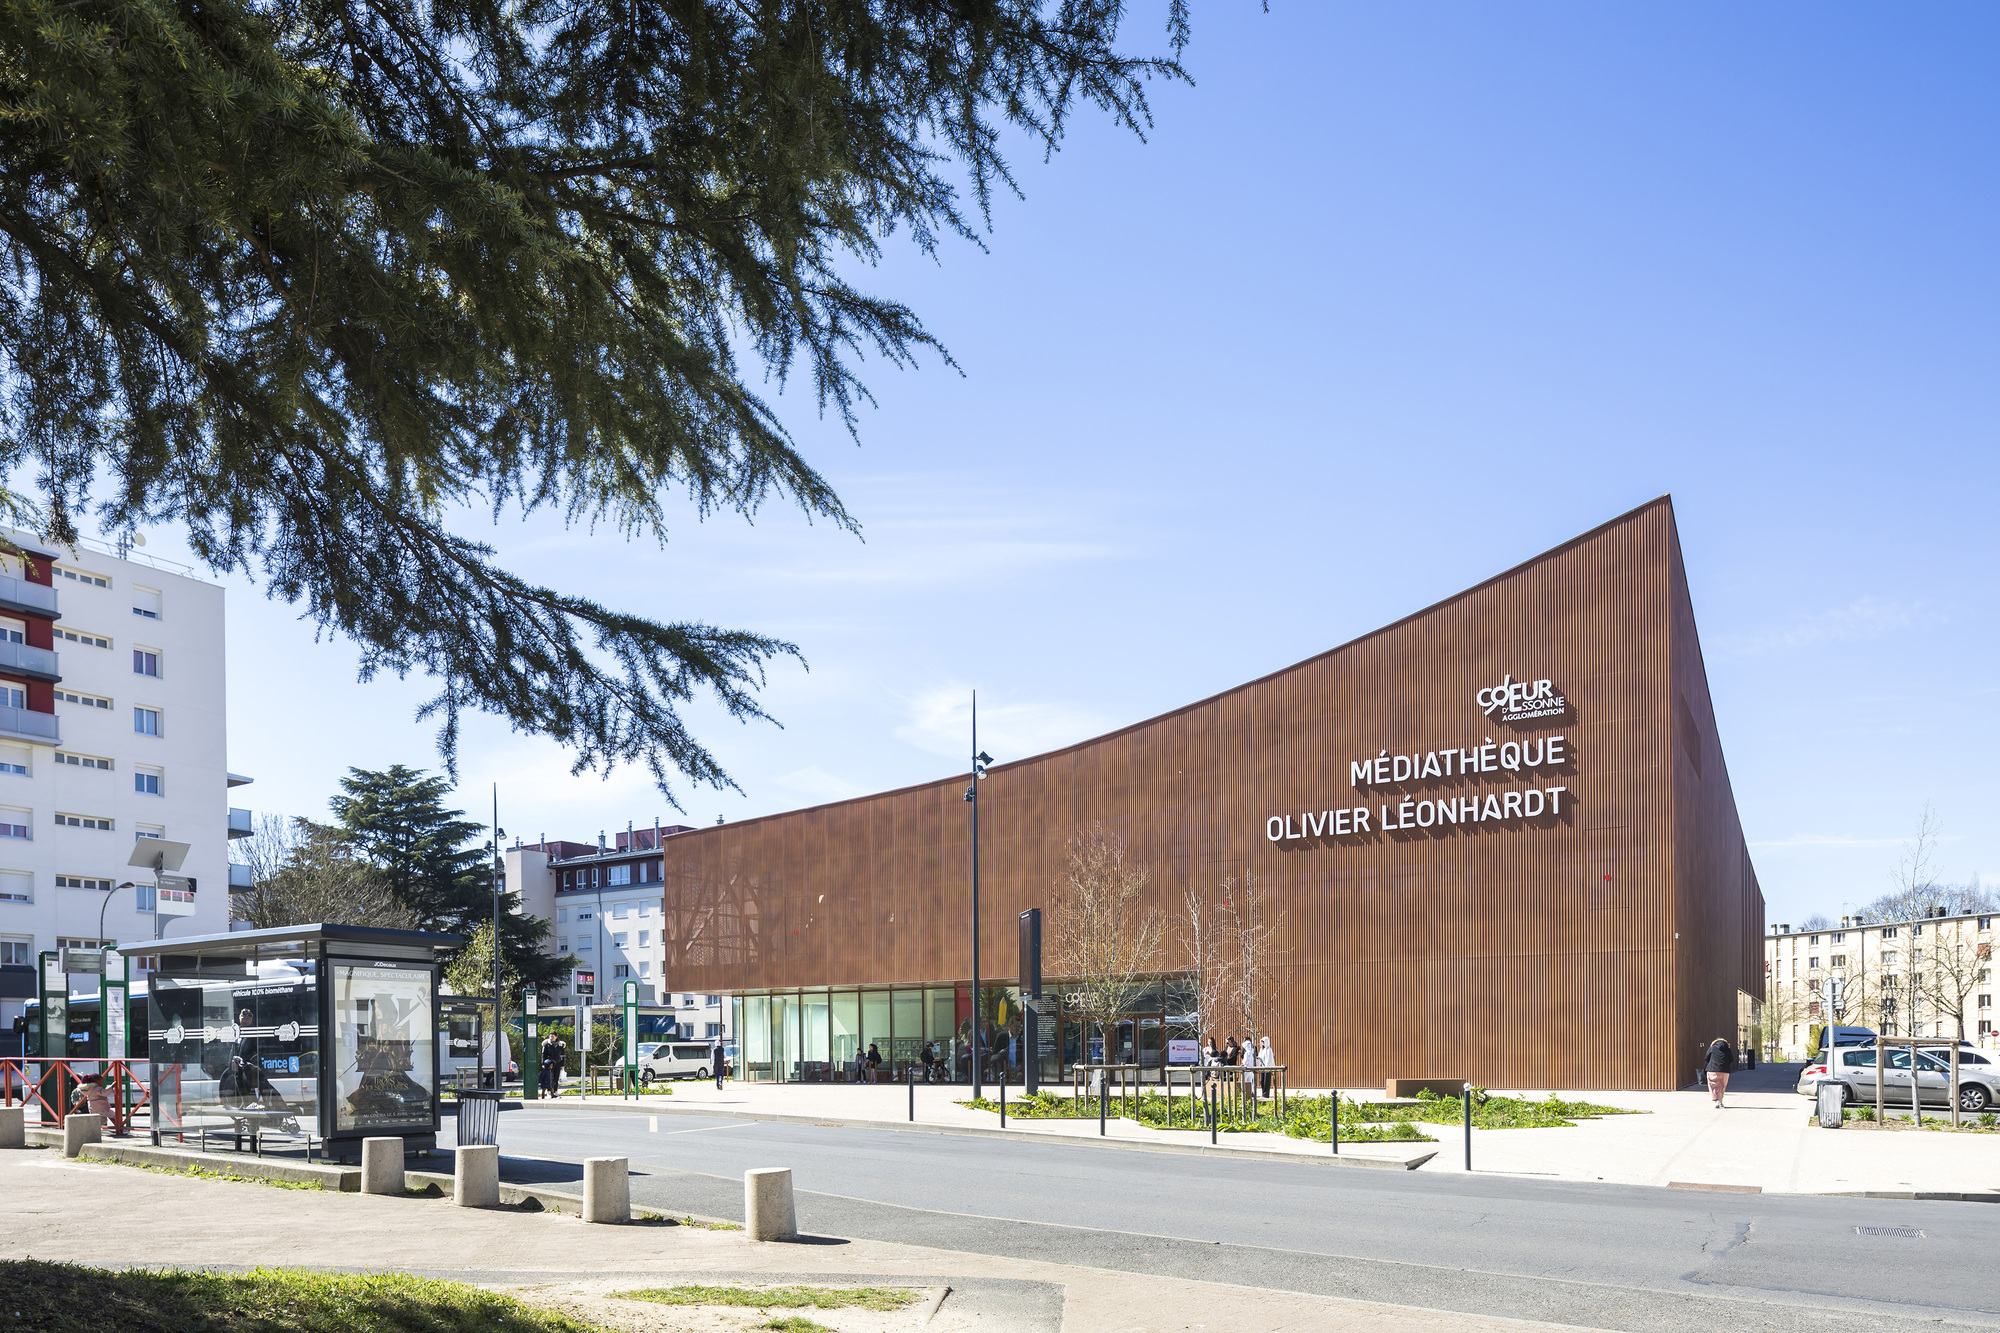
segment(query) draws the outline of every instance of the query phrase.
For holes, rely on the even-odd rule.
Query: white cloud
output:
[[[980,748],[994,755],[996,762],[1007,762],[1071,745],[1108,731],[1114,724],[1098,713],[1069,705],[988,698],[981,702],[978,713]],[[971,742],[972,705],[969,688],[941,685],[907,701],[908,720],[894,729],[897,737],[926,752],[966,762]]]
[[[1895,631],[1942,622],[1944,616],[1924,602],[1900,603],[1866,596],[1844,606],[1796,616],[1784,624],[1757,634],[1722,637],[1719,646],[1724,654],[1737,657],[1816,647],[1824,644],[1872,638]]]
[[[839,801],[868,794],[870,789],[827,772],[814,764],[770,779],[775,785],[819,801]]]

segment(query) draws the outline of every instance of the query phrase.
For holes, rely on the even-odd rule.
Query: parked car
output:
[[[711,1044],[707,1042],[669,1042],[659,1044],[641,1063],[640,1079],[647,1084],[655,1079],[692,1078],[702,1081],[713,1076],[711,1065]]]
[[[639,1079],[643,1083],[652,1081],[647,1066],[647,1062],[653,1054],[663,1043],[653,1042],[640,1042],[637,1047],[637,1053],[639,1069]],[[624,1070],[624,1058],[622,1054],[614,1060],[611,1071],[615,1080]]]
[[[1820,1046],[1808,1055],[1807,1063],[1816,1063],[1823,1059],[1829,1049],[1857,1045],[1872,1044],[1878,1035],[1874,1030],[1856,1026],[1832,1026],[1822,1030],[1820,1034]]]
[[[1845,1103],[1873,1103],[1877,1089],[1876,1050],[1872,1047],[1838,1046],[1832,1052],[1838,1063],[1816,1062],[1807,1065],[1800,1075],[1796,1090],[1803,1095],[1814,1096],[1820,1083],[1830,1081],[1842,1084]],[[1974,1048],[1960,1047],[1959,1110],[1966,1112],[1982,1112],[2000,1103],[2000,1056]],[[1940,1056],[1927,1050],[1918,1052],[1915,1062],[1916,1090],[1919,1104],[1950,1106],[1950,1055]],[[1912,1053],[1908,1047],[1889,1048],[1880,1079],[1884,1104],[1907,1108],[1911,1101]]]

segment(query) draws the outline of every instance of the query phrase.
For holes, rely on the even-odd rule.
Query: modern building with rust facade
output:
[[[1276,928],[1269,1034],[1294,1086],[1367,1086],[1391,1077],[1462,1077],[1501,1088],[1670,1088],[1684,1082],[1707,1038],[1741,1036],[1762,995],[1763,904],[1737,815],[1711,701],[1670,500],[1663,497],[1467,591],[1328,652],[1216,696],[1064,750],[994,766],[980,788],[981,983],[989,988],[1015,979],[1017,914],[1046,904],[1072,834],[1101,823],[1149,867],[1154,907],[1176,918],[1188,887],[1255,878]],[[779,1080],[842,1077],[871,1042],[898,1071],[929,1042],[962,1073],[974,1012],[996,1033],[1013,1006],[971,996],[971,822],[963,772],[902,790],[661,838],[617,854],[659,885],[661,989],[731,996],[740,1073]],[[1172,1037],[1195,1035],[1184,956],[1170,927],[1154,985],[1119,1033],[1114,1058],[1158,1066]],[[530,912],[567,896],[553,876],[584,874],[594,858],[515,850],[508,860]],[[1041,1052],[1043,1075],[1098,1052],[1067,1019]]]

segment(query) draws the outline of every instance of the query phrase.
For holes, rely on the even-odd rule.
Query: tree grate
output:
[[[1916,1228],[1900,1227],[1855,1226],[1856,1235],[1902,1238],[1926,1238],[1924,1231]]]

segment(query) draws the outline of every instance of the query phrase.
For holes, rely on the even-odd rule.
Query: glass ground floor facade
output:
[[[1182,978],[1161,978],[1141,985],[1113,1032],[1103,1034],[1070,1015],[1068,998],[1058,984],[1047,988],[1063,1012],[1038,1020],[1034,1051],[1028,1049],[1019,989],[1011,984],[981,984],[977,1004],[970,983],[939,982],[919,987],[828,987],[743,994],[731,998],[738,1076],[752,1081],[813,1082],[901,1081],[913,1073],[920,1080],[970,1082],[976,1052],[983,1081],[1021,1081],[1028,1060],[1036,1061],[1040,1080],[1061,1080],[1078,1063],[1137,1064],[1145,1081],[1158,1081],[1172,1040],[1196,1038],[1192,986]]]

